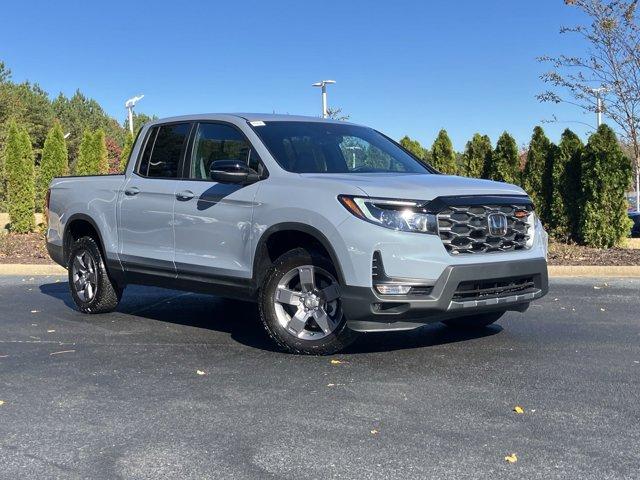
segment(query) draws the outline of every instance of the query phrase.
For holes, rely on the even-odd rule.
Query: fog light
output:
[[[408,294],[411,289],[411,285],[402,285],[384,284],[375,285],[376,290],[381,294],[386,295],[404,295]]]

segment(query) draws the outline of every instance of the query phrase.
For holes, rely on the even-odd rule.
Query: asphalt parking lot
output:
[[[300,357],[274,351],[260,328],[252,304],[153,288],[129,287],[118,312],[89,318],[73,310],[63,277],[0,277],[0,401],[0,478],[177,478],[182,479],[229,478],[433,478],[446,479],[479,478],[601,479],[640,478],[640,280],[553,280],[550,294],[524,314],[510,313],[496,325],[474,335],[455,334],[439,324],[411,332],[366,335],[346,352],[330,357]],[[516,453],[516,463],[507,463],[503,457]],[[512,411],[517,404],[525,409],[522,415]]]

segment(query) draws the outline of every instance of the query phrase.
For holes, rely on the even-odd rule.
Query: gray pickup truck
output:
[[[530,302],[547,293],[547,237],[528,196],[517,186],[484,180],[443,175],[419,161],[397,143],[374,129],[344,122],[285,115],[239,114],[204,114],[163,119],[145,125],[139,133],[124,175],[54,178],[49,190],[47,244],[52,259],[68,269],[70,291],[78,309],[88,314],[115,310],[127,284],[152,285],[258,301],[261,321],[276,344],[292,353],[331,354],[351,343],[359,332],[407,330],[438,320],[453,328],[481,328],[494,322],[507,311],[525,312]]]

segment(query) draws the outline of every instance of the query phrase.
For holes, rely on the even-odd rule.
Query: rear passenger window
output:
[[[179,124],[163,125],[153,128],[150,132],[142,157],[138,173],[141,175],[153,178],[176,178],[178,175],[179,164],[185,150],[191,125],[190,123],[183,123]]]

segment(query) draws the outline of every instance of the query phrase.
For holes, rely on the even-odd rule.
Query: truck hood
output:
[[[384,173],[378,174],[353,173],[351,174],[300,174],[304,177],[341,183],[358,188],[370,197],[399,198],[422,200],[431,200],[440,196],[473,195],[522,195],[526,194],[521,188],[511,184],[465,177],[431,174]]]

